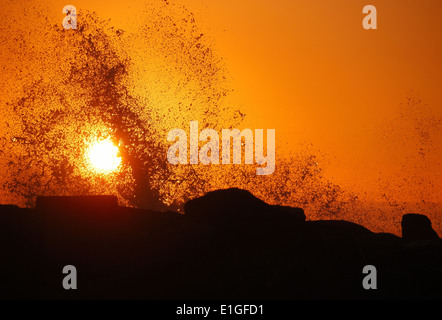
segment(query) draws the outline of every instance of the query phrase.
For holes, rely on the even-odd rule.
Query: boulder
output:
[[[337,236],[346,238],[351,239],[362,237],[369,236],[373,234],[373,232],[362,226],[358,224],[351,222],[343,220],[319,220],[315,221],[310,221],[307,223],[310,230],[321,233],[323,237],[335,237]]]
[[[402,230],[402,236],[403,240],[410,241],[431,240],[435,240],[439,239],[438,234],[433,230],[430,219],[426,216],[421,214],[405,214],[402,218],[401,224]]]
[[[302,208],[286,206],[276,205],[271,205],[271,209],[274,214],[272,215],[275,217],[279,219],[287,219],[291,220],[295,222],[303,222],[307,219],[306,218],[304,211]]]
[[[305,216],[302,209],[283,206],[276,206],[270,205],[254,196],[248,191],[236,188],[227,189],[212,191],[201,197],[188,201],[185,205],[185,213],[189,220],[200,223],[218,225],[241,224],[264,219],[275,220],[281,219],[282,220],[288,219],[294,221],[305,221]]]

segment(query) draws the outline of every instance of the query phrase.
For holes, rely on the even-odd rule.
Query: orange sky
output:
[[[433,112],[440,117],[442,113],[442,97],[439,80],[442,75],[442,44],[440,37],[442,26],[440,15],[442,4],[438,1],[361,1],[351,0],[329,1],[232,1],[193,1],[184,1],[200,15],[213,36],[235,79],[237,88],[250,117],[257,120],[254,125],[277,128],[278,137],[291,142],[310,141],[322,151],[330,155],[329,172],[340,183],[347,181],[353,184],[370,185],[377,180],[379,171],[389,172],[391,166],[382,151],[377,148],[378,128],[384,122],[394,118],[400,103],[404,102],[410,89],[418,93]],[[376,5],[378,12],[378,30],[367,31],[362,28],[362,8],[368,4]],[[432,174],[440,174],[440,166],[436,164],[431,170],[438,170]]]
[[[380,172],[394,174],[397,164],[386,153],[390,147],[379,148],[379,128],[393,121],[401,102],[405,102],[410,89],[420,95],[435,116],[442,117],[442,96],[439,80],[442,74],[442,43],[439,38],[442,33],[442,3],[437,0],[393,0],[385,1],[365,0],[307,1],[285,0],[272,1],[254,0],[169,0],[184,5],[194,14],[201,29],[212,41],[216,50],[224,59],[236,92],[232,101],[243,108],[249,116],[244,126],[252,128],[276,128],[278,142],[289,143],[288,149],[296,151],[300,143],[309,142],[328,156],[327,172],[337,183],[355,185],[363,191],[373,191]],[[102,17],[110,18],[115,27],[135,31],[145,0],[126,1],[78,0],[69,3],[77,7],[95,11]],[[362,9],[367,4],[376,5],[378,12],[378,30],[363,30],[362,25]],[[62,19],[61,9],[68,3],[64,0],[44,0],[41,5],[46,6]],[[440,177],[440,165],[435,161],[428,170],[428,176]],[[439,160],[440,138],[431,157]],[[434,196],[441,198],[440,193]]]

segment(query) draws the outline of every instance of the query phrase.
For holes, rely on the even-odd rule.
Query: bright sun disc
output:
[[[91,146],[88,152],[88,157],[90,162],[95,169],[102,172],[108,172],[115,171],[119,166],[121,162],[121,158],[118,155],[118,147],[113,144],[110,140],[104,140],[96,143]]]

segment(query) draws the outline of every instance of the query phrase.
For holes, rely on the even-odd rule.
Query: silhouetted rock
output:
[[[18,206],[14,205],[0,205],[0,214],[4,213],[8,214],[9,213],[15,213],[20,211],[21,210]]]
[[[308,222],[309,226],[314,230],[318,231],[325,235],[330,236],[338,235],[341,236],[355,238],[370,235],[374,233],[362,226],[352,222],[341,220],[320,220],[318,221],[312,221]]]
[[[38,210],[0,205],[0,298],[13,299],[202,299],[232,300],[301,299],[442,298],[442,240],[404,241],[399,237],[390,234],[374,233],[360,225],[346,221],[306,221],[303,209],[267,204],[243,189],[217,190],[187,203],[185,215],[116,206],[116,200],[108,197],[80,197],[40,198]],[[79,273],[79,291],[64,290],[61,284],[63,267],[68,264],[74,265]],[[364,290],[362,286],[363,267],[369,264],[377,267],[379,290]],[[431,224],[425,216],[405,215],[404,219],[405,231],[410,231],[409,224],[413,227],[424,225],[431,238]]]
[[[439,239],[438,234],[433,230],[430,219],[426,216],[421,214],[405,214],[402,218],[401,224],[402,228],[402,238],[407,241],[430,240],[435,240]]]
[[[37,197],[36,206],[37,210],[45,211],[64,210],[62,211],[87,209],[89,210],[93,209],[100,210],[107,210],[116,208],[118,205],[117,197],[110,195],[95,195],[93,196],[41,196]]]
[[[305,221],[305,215],[303,209],[283,206],[270,205],[254,196],[248,191],[236,188],[218,190],[210,192],[203,196],[189,201],[185,205],[185,213],[190,221],[201,223],[219,225],[239,224],[258,221],[263,219],[276,220],[282,220],[289,219],[295,221]]]
[[[278,213],[275,215],[279,218],[284,218],[299,222],[304,222],[306,219],[306,217],[303,209],[301,208],[286,206],[275,205],[271,205],[271,207],[272,211]]]

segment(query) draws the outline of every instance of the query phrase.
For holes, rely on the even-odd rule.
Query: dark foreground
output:
[[[442,241],[432,229],[430,220],[420,215],[405,215],[402,220],[403,238],[388,234],[374,233],[359,225],[344,221],[306,221],[302,209],[267,205],[244,190],[232,189],[217,191],[186,203],[186,214],[164,213],[118,207],[114,197],[39,198],[36,210],[22,209],[12,206],[0,206],[0,299],[250,299],[375,299],[408,298],[442,298]],[[65,265],[74,265],[77,271],[77,290],[64,290],[62,283],[67,274],[61,273]],[[362,271],[365,265],[374,265],[377,271],[377,289],[365,290],[362,285],[365,275]]]

